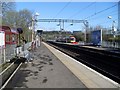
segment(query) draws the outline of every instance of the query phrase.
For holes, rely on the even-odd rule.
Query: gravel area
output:
[[[64,64],[59,61],[59,59],[52,54],[42,43],[41,46],[35,50],[32,54],[33,54],[33,61],[28,63],[23,64],[22,66],[15,75],[9,83],[6,88],[86,88],[82,82],[75,76],[74,75]]]

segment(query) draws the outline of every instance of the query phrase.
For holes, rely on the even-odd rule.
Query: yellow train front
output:
[[[67,38],[67,43],[72,43],[76,42],[76,38],[73,36],[71,36]]]
[[[55,41],[57,42],[70,43],[75,43],[76,42],[76,38],[74,36],[70,36],[68,37],[59,38]]]

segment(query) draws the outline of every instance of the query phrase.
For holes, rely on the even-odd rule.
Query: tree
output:
[[[22,28],[23,30],[23,35],[22,36],[26,38],[27,40],[31,37],[28,37],[31,35],[31,31],[27,30],[29,29],[29,25],[31,25],[32,17],[32,12],[29,10],[25,9],[18,11],[17,12],[15,6],[16,8],[16,6],[14,1],[11,2],[7,1],[1,1],[0,4],[1,5],[0,10],[1,11],[0,16],[0,18],[1,16],[0,21],[2,21],[2,24],[5,25],[6,25],[12,28],[14,27],[15,28]]]
[[[101,30],[103,27],[101,25],[97,25],[95,28],[95,30]]]
[[[94,29],[91,25],[89,29],[91,31],[93,31]]]
[[[19,21],[18,25],[21,26],[25,25],[23,26],[27,27],[28,27],[29,24],[30,26],[32,19],[32,12],[26,9],[24,9],[18,12]]]
[[[22,10],[21,10],[18,12],[14,10],[10,11],[6,11],[4,15],[3,17],[2,15],[2,24],[5,25],[10,26],[12,28],[22,28],[23,29],[23,33],[22,36],[26,38],[28,41],[29,37],[30,39],[31,31],[29,31],[29,26],[31,25],[32,17],[32,12],[30,10],[24,9]]]
[[[15,11],[7,11],[6,14],[5,14],[3,19],[2,20],[2,24],[5,25],[12,27],[15,27],[17,23],[18,19],[18,13]]]
[[[73,34],[76,39],[77,43],[79,41],[84,41],[84,33],[82,32],[74,32]]]
[[[18,17],[16,21],[16,25],[17,27],[21,27],[23,30],[23,36],[28,39],[30,38],[28,37],[26,37],[30,34],[29,27],[31,25],[32,21],[32,12],[26,9],[22,9],[24,10],[20,10],[18,13]]]
[[[2,20],[3,21],[6,17],[5,18],[6,12],[10,11],[14,11],[15,9],[15,2],[4,1],[0,1],[0,24],[3,24]]]
[[[15,9],[15,2],[2,1],[0,3],[0,9],[2,17],[4,17],[6,13],[6,12],[10,11],[14,11]]]

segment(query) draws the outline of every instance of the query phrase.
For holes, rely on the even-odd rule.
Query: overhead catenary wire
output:
[[[97,12],[96,11],[95,9],[95,13],[85,18],[86,19],[88,20],[92,18],[91,17],[97,16],[97,15],[106,11],[118,5],[116,4],[114,5],[104,9]],[[84,10],[81,9],[80,8],[79,12],[77,12],[71,16],[70,17],[70,18],[73,17],[77,16],[78,14],[84,11],[86,10],[84,9],[86,9],[95,4],[97,2],[93,2],[91,3],[87,6],[82,9]],[[68,5],[72,2],[68,2],[58,13],[54,16],[54,18],[61,14],[66,7],[68,7]],[[94,19],[94,18],[93,17],[93,19]],[[97,18],[96,17],[96,19],[97,19]],[[99,18],[98,17],[98,19],[99,19]]]
[[[109,20],[105,21],[102,22],[96,24],[98,25],[103,26],[107,26],[105,25],[107,24],[111,21]],[[115,18],[114,21],[115,21],[119,20]],[[111,16],[117,15],[118,14],[115,14]],[[90,27],[92,25],[93,26],[91,23]],[[94,20],[96,20],[95,18]],[[112,24],[112,21],[111,22]],[[117,23],[118,23],[118,22],[117,21]]]
[[[76,17],[78,15],[80,15],[78,14],[82,12],[86,10],[84,9],[87,9],[96,3],[97,2],[93,2],[88,5],[82,8],[77,12],[69,17],[70,18]],[[71,26],[70,25],[68,26],[67,27],[67,28]]]
[[[98,17],[91,18],[87,20],[92,21],[102,18],[104,19],[103,17],[99,16]],[[113,16],[113,15],[118,15],[118,12],[112,13],[112,12],[107,14],[107,15]],[[102,16],[105,15],[106,16],[106,14],[104,14]],[[112,13],[112,14],[111,13]],[[105,17],[106,18],[106,17]]]
[[[98,23],[98,25],[105,24],[110,22],[110,20],[109,20],[102,22]],[[116,21],[118,19],[113,19]],[[90,26],[91,26],[91,25],[90,24]]]
[[[84,11],[86,11],[84,10],[90,7],[96,3],[97,2],[93,2],[91,3],[87,6],[82,8],[77,12],[69,17],[70,18],[74,17],[78,15],[80,14],[78,13],[80,13]]]
[[[63,12],[66,7],[68,7],[68,6],[71,2],[73,0],[70,0],[60,11],[52,18],[54,19],[60,14]],[[49,27],[50,22],[48,25]]]
[[[103,24],[110,22],[111,21],[107,21],[99,23],[100,24],[98,25]],[[113,19],[116,20],[118,19]]]
[[[65,8],[70,4],[72,0],[71,0],[58,12],[53,18],[53,19],[57,17],[62,11],[64,11]]]
[[[92,16],[93,17],[97,15],[106,11],[118,5],[116,4],[114,5],[113,5],[109,7],[97,12],[92,15],[89,16],[84,19],[89,20],[90,20]],[[97,25],[99,25],[104,24],[110,22],[108,21],[104,21],[106,22],[102,22]],[[92,21],[100,18],[92,18],[93,20]],[[110,14],[113,15],[118,15],[116,14]],[[118,19],[113,19],[116,20]],[[112,13],[112,12],[111,11],[111,13]]]
[[[97,12],[83,19],[87,19],[97,15],[98,14],[99,14],[108,10],[118,5],[116,4],[107,8]]]

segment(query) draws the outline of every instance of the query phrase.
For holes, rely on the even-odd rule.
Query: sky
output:
[[[38,17],[38,19],[67,19],[84,20],[88,20],[90,26],[93,27],[97,25],[100,25],[104,27],[105,28],[110,28],[114,19],[116,21],[115,25],[117,28],[118,16],[118,7],[117,2],[74,2],[70,0],[68,1],[70,2],[16,2],[16,7],[17,11],[24,9],[27,9],[33,12],[33,13],[37,13],[36,12],[40,14]],[[52,30],[60,30],[60,27],[56,25],[59,23],[52,23],[48,22],[44,23],[43,22],[39,22],[38,21],[36,29],[42,29],[47,31]],[[78,23],[80,24],[73,23],[73,26],[70,26],[70,23],[65,23],[64,25],[64,29],[68,31],[77,31],[84,30],[84,24],[82,23]],[[112,19],[108,19],[108,16],[112,16]]]

